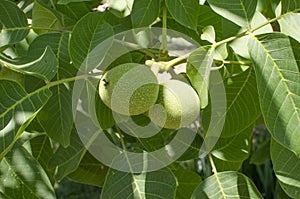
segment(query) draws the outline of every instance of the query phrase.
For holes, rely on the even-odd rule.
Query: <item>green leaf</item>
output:
[[[298,41],[299,43],[300,41],[299,31],[300,27],[299,21],[300,19],[300,14],[298,13],[293,13],[295,14],[288,15],[281,17],[279,21],[278,21],[280,25],[281,32],[287,35],[292,37]]]
[[[56,7],[57,11],[59,11],[64,16],[68,16],[68,18],[72,20],[75,23],[85,15],[89,13],[95,8],[98,6],[99,6],[99,0],[88,0],[89,1],[70,2],[72,3],[64,4],[57,4]],[[74,25],[73,23],[72,25]]]
[[[56,172],[55,177],[58,181],[62,179],[71,173],[75,171],[78,167],[87,150],[83,145],[76,131],[74,130],[71,135],[70,138],[70,145],[66,148],[60,146],[49,161],[50,167],[55,168],[56,168]]]
[[[53,154],[53,151],[49,137],[46,135],[38,135],[30,140],[30,144],[32,153],[32,155],[41,165],[44,169],[48,175],[48,176],[52,176],[54,174],[50,172],[49,164],[48,164]]]
[[[197,188],[194,192],[191,198],[194,199],[198,198],[205,199],[211,198],[215,199],[220,198],[224,199],[231,198],[249,198],[254,199],[259,198],[263,198],[257,189],[254,184],[249,178],[242,174],[237,172],[230,171],[223,172],[217,173],[209,177],[202,182]]]
[[[211,153],[212,153],[212,155],[221,160],[231,162],[242,162],[249,157],[249,156],[251,145],[250,146],[251,141],[251,137],[253,130],[253,125],[251,125],[251,126],[244,130],[239,134],[233,137],[225,138],[222,137],[222,134],[215,146]]]
[[[0,164],[0,174],[1,172],[0,181],[0,190],[6,195],[13,199],[26,198],[38,199],[43,198],[52,199],[56,198],[54,191],[54,189],[51,184],[46,173],[36,159],[29,154],[27,150],[18,144],[7,154]]]
[[[158,17],[160,13],[160,8],[161,0],[141,0],[137,1],[134,1],[131,16],[132,23],[134,28],[136,28],[148,26],[155,21]]]
[[[163,147],[167,144],[167,140],[170,134],[170,130],[168,129],[161,129],[161,131],[157,133],[153,136],[148,138],[141,138],[140,140],[143,145],[146,149],[146,150],[151,152],[152,151],[158,150]],[[136,122],[135,119],[134,121]]]
[[[250,126],[250,127],[239,134],[235,136],[227,138],[220,137],[214,147],[211,153],[213,155],[213,159],[216,167],[218,171],[239,170],[241,167],[244,161],[249,157],[251,146],[251,137],[253,130],[253,125]]]
[[[300,160],[294,153],[283,146],[277,142],[273,139],[271,141],[271,158],[276,176],[279,181],[279,183],[283,190],[292,198],[300,198],[300,177],[299,173],[300,167]]]
[[[29,47],[28,51],[28,55],[32,56],[33,57],[38,57],[42,55],[44,50],[47,46],[50,46],[57,58],[59,62],[58,72],[56,78],[54,79],[59,80],[65,78],[74,77],[77,73],[77,71],[74,66],[70,63],[71,61],[69,54],[69,33],[45,33],[41,35],[40,35],[33,40]]]
[[[0,83],[0,130],[1,140],[0,149],[0,161],[11,148],[28,125],[37,114],[40,109],[47,101],[51,95],[51,92],[47,89],[42,90],[38,90],[34,92],[28,94],[20,85],[15,82],[6,80],[1,80]]]
[[[49,8],[42,4],[37,0],[35,0],[34,5],[32,11],[32,26],[37,33],[39,34],[49,32],[50,30],[55,31],[59,31],[63,26],[57,14],[58,13],[55,13]]]
[[[208,94],[209,80],[211,69],[213,62],[213,48],[212,48],[208,46],[204,46],[206,47],[201,47],[197,49],[191,53],[188,59],[187,70],[187,75],[193,87],[194,87],[198,94],[200,99],[201,108],[205,108],[208,104]]]
[[[300,2],[297,0],[283,0],[285,1],[281,1],[282,7],[282,14],[283,14],[289,11],[293,11],[300,8]]]
[[[201,33],[203,29],[204,28],[208,26],[213,26],[215,30],[217,40],[220,40],[220,38],[223,38],[222,17],[216,14],[209,6],[205,5],[201,6],[200,5],[199,12],[197,28],[199,33]]]
[[[101,187],[103,186],[108,169],[108,167],[107,167],[101,163],[96,159],[89,153],[87,152],[80,163],[78,167],[75,171],[68,175],[68,179],[69,178],[74,181],[81,183],[93,185]]]
[[[250,24],[251,20],[254,15],[256,8],[257,4],[257,0],[226,0],[228,1],[220,0],[207,0],[207,1],[211,7],[215,12],[219,14],[223,17],[229,20],[242,27],[246,27],[249,29],[251,28]]]
[[[9,68],[16,71],[26,74],[30,75],[50,81],[56,74],[58,69],[58,62],[56,57],[52,50],[48,45],[40,57],[36,58],[30,56],[21,58],[11,59],[2,54],[0,54],[0,62],[4,63]]]
[[[261,113],[259,104],[259,100],[256,82],[255,74],[253,69],[248,69],[248,70],[239,75],[232,77],[227,79],[225,83],[226,96],[227,100],[227,106],[225,118],[225,124],[221,135],[223,138],[227,137],[231,137],[239,134],[244,131],[250,127],[253,127],[253,123],[260,117]]]
[[[0,3],[0,10],[1,8],[0,17],[0,47],[6,46],[7,45],[16,43],[22,40],[26,37],[29,32],[29,26],[28,28],[27,18],[25,14],[17,5],[10,1],[5,0],[1,0]]]
[[[109,23],[113,28],[114,33],[116,34],[132,29],[132,23],[131,18],[130,16],[123,18],[116,17],[116,16],[110,13],[106,13],[104,17],[106,22],[110,22]],[[124,49],[124,46],[123,47]]]
[[[196,0],[184,1],[186,0],[176,0],[178,1],[170,0],[166,0],[165,2],[168,9],[172,17],[178,22],[182,25],[194,30],[197,31],[197,25],[199,9],[199,2]]]
[[[71,90],[64,85],[58,85],[50,89],[53,94],[46,104],[41,110],[38,115],[38,118],[42,126],[45,130],[48,136],[60,143],[62,146],[67,147],[70,143],[70,137],[73,125],[72,104],[72,94]]]
[[[112,39],[106,39],[114,35],[112,26],[104,21],[104,13],[89,13],[84,17],[80,20],[78,22],[75,26],[70,40],[70,44],[69,49],[71,57],[75,67],[79,69],[79,68],[83,71],[89,71],[99,66],[105,57],[106,54],[110,48],[112,44]]]
[[[193,141],[187,149],[180,157],[177,161],[183,161],[195,159],[199,158],[200,150],[201,147],[203,143],[203,140],[201,136],[197,134],[196,135]]]
[[[100,197],[104,199],[109,198],[113,199],[116,198],[140,199],[145,198],[174,198],[176,191],[176,179],[173,173],[169,169],[166,168],[153,172],[136,174],[131,173],[127,173],[110,169],[107,175],[103,189]]]
[[[299,156],[300,156],[300,110],[300,78],[298,66],[295,60],[290,40],[288,37],[280,33],[272,33],[250,38],[249,43],[250,55],[254,64],[257,79],[257,83],[262,113],[267,127],[275,140],[282,144]]]
[[[174,170],[173,172],[176,177],[178,185],[177,186],[176,195],[176,199],[190,199],[191,197],[191,196],[196,188],[202,181],[201,177],[195,172],[188,170],[186,170],[180,166],[177,166]]]
[[[167,20],[167,24],[169,29],[172,29],[184,34],[185,35],[191,38],[195,41],[199,43],[201,43],[201,40],[198,33],[194,30],[187,28],[183,25],[182,25],[175,20],[171,17],[168,17]],[[201,28],[200,30],[202,30]]]
[[[225,121],[224,125],[222,129],[221,138],[230,140],[234,137],[246,131],[249,132],[249,128],[252,128],[254,123],[261,115],[257,88],[255,74],[253,69],[248,69],[241,74],[228,78],[224,82],[226,93],[226,100],[227,104],[226,111],[224,112],[222,117],[225,117]],[[211,118],[211,108],[209,107],[204,110],[202,119],[204,127],[207,130],[209,122]],[[220,144],[221,147],[224,143]]]

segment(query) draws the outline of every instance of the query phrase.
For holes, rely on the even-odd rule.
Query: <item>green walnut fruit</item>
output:
[[[114,111],[114,112],[125,115],[138,115],[142,113],[147,112],[152,105],[154,105],[157,100],[159,90],[159,86],[156,75],[152,72],[150,68],[144,65],[133,63],[127,63],[118,66],[106,72],[101,79],[99,85],[99,93],[100,97],[104,103],[106,105]]]
[[[161,127],[170,129],[174,129],[186,126],[192,123],[198,117],[200,109],[200,103],[199,98],[197,94],[193,88],[188,84],[178,80],[168,80],[160,85],[160,90],[159,92],[157,104],[149,109],[148,115],[153,123]]]

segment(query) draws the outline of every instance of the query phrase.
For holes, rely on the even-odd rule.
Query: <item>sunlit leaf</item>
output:
[[[281,32],[286,34],[287,35],[292,37],[298,41],[299,43],[300,41],[299,31],[300,27],[299,21],[300,19],[300,14],[298,13],[294,13],[296,14],[286,15],[288,16],[283,16],[279,21]]]
[[[210,25],[208,26],[207,26],[202,30],[203,32],[201,36],[201,39],[204,40],[205,40],[211,43],[215,43],[215,36],[216,38],[214,27]]]
[[[240,173],[232,171],[227,171],[225,172],[217,173],[209,177],[202,182],[196,189],[193,194],[191,198],[196,199],[200,198],[202,199],[206,199],[213,198],[211,199],[219,198],[226,199],[238,197],[239,198],[258,198],[262,199],[262,197],[252,181],[244,175]]]
[[[282,144],[299,156],[300,156],[300,111],[300,76],[298,66],[295,60],[291,43],[288,37],[280,33],[270,33],[250,38],[249,43],[250,54],[255,67],[261,109],[267,127],[275,140]]]
[[[112,13],[119,17],[125,17],[131,14],[132,9],[134,1],[135,0],[127,0],[123,1],[117,0],[110,0],[110,9]]]
[[[247,35],[247,36],[242,37],[237,39],[233,41],[229,44],[232,49],[233,49],[235,53],[247,59],[250,59],[249,50],[246,44],[247,44],[250,36]],[[261,12],[256,11],[250,23],[252,28],[260,26],[263,23],[267,23],[268,19],[260,13]],[[254,35],[257,35],[265,33],[269,33],[273,32],[273,29],[271,25],[269,24],[259,29],[254,32]],[[229,29],[228,32],[235,29],[234,27],[235,27],[233,23],[233,25],[229,25],[231,22],[228,21],[226,24],[226,21],[223,25],[224,32],[225,31],[227,27]],[[238,33],[233,31],[234,35],[241,33],[247,30],[246,28],[240,28],[242,29],[238,29]]]

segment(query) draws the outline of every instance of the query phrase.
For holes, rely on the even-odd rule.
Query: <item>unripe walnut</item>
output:
[[[200,103],[199,98],[197,94],[192,87],[188,84],[178,80],[168,80],[160,85],[159,93],[157,103],[158,105],[153,106],[149,111],[148,114],[151,120],[156,124],[161,127],[170,129],[174,129],[186,126],[192,123],[198,117],[200,109]]]
[[[99,85],[99,93],[100,97],[105,104],[115,112],[125,115],[137,115],[148,111],[151,106],[154,105],[157,99],[159,90],[159,86],[155,75],[150,68],[144,65],[139,64],[135,63],[127,63],[118,66],[106,72],[101,79]]]

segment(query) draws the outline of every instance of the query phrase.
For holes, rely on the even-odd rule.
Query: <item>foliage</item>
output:
[[[0,198],[58,198],[55,186],[62,180],[67,178],[80,183],[101,187],[101,198],[250,198],[300,198],[300,39],[299,34],[300,0],[189,0],[131,0],[103,2],[99,6],[99,0],[0,0],[0,168]],[[112,111],[104,105],[92,83],[99,80],[102,73],[101,63],[110,60],[109,69],[130,61],[142,64],[151,59],[166,70],[172,72],[174,67],[180,63],[186,63],[186,73],[183,74],[199,96],[201,103],[200,125],[194,125],[197,131],[195,139],[185,153],[176,161],[164,168],[150,172],[130,173],[109,168],[94,157],[81,141],[82,137],[78,136],[73,118],[85,118],[84,111],[91,109],[89,104],[82,104],[83,113],[73,113],[74,81],[86,80],[85,86],[88,99],[93,99],[96,105],[96,122],[105,130],[105,134],[112,142],[125,150],[137,152],[146,151],[154,151],[163,147],[176,135],[177,130],[163,129],[153,137],[138,139],[125,133],[114,119]],[[186,35],[198,43],[198,48],[184,58],[168,56],[165,36],[163,32],[160,38],[152,38],[150,33],[144,32],[139,33],[138,44],[143,47],[119,57],[114,57],[111,48],[123,50],[124,46],[113,41],[112,36],[124,31],[146,26],[173,29]],[[209,153],[203,153],[201,145],[209,130],[209,120],[217,115],[212,109],[213,100],[210,95],[212,86],[208,83],[216,70],[222,74],[227,107],[224,115],[218,116],[224,119],[224,126],[217,142]],[[147,49],[148,44],[157,41],[162,43],[163,50]],[[147,115],[133,117],[136,123],[147,124]],[[93,53],[97,46],[104,42],[106,47],[97,50],[98,54]],[[105,9],[104,3],[110,3],[109,9]],[[85,119],[79,119],[84,125]]]

